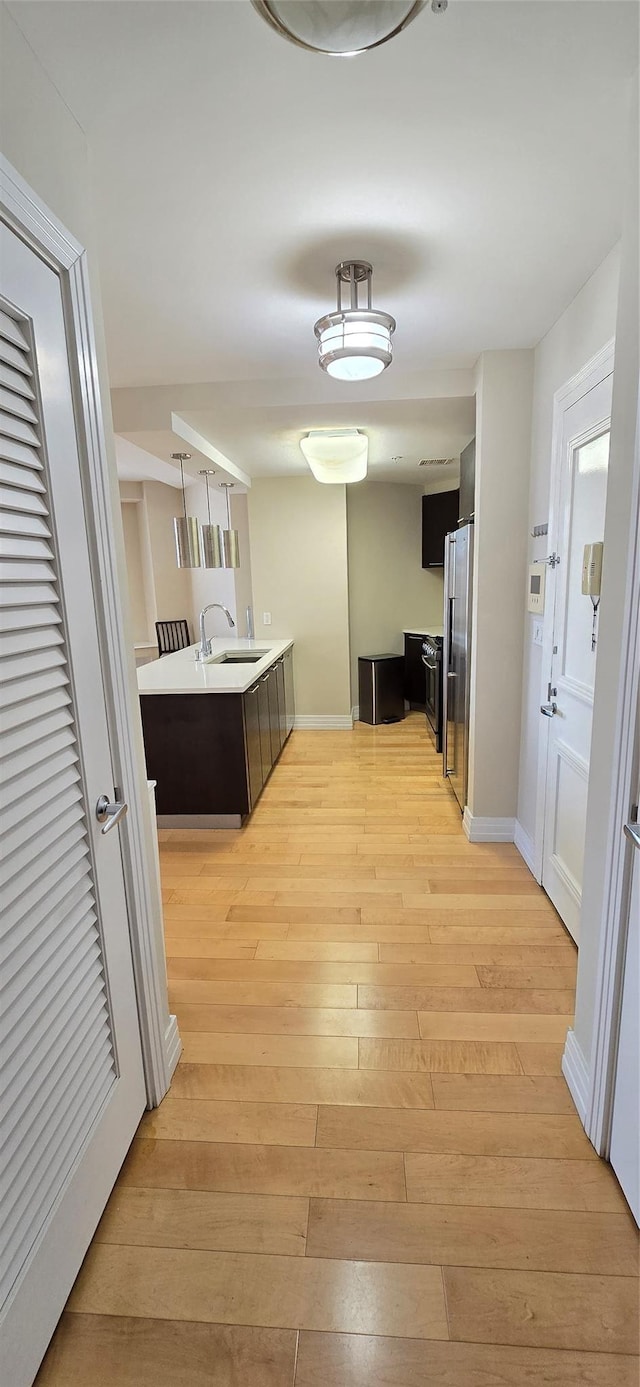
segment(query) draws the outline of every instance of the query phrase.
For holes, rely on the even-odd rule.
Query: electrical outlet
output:
[[[263,625],[267,626],[271,625],[272,618],[270,612],[263,612]]]
[[[533,622],[533,631],[532,640],[534,644],[542,646],[543,642],[543,624],[540,622]]]

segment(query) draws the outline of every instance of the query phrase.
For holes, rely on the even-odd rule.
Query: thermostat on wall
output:
[[[528,611],[535,614],[540,615],[544,613],[544,604],[546,569],[546,564],[542,562],[537,562],[529,565],[528,586]]]

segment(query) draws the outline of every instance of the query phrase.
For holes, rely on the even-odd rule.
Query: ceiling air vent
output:
[[[426,458],[419,461],[418,467],[437,466],[444,466],[456,462],[456,458]]]

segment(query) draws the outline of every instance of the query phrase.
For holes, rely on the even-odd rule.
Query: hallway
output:
[[[398,725],[341,732],[294,732],[246,829],[214,833],[163,832],[161,846],[171,1010],[177,1012],[184,1054],[162,1108],[145,1116],[37,1380],[38,1387],[451,1387],[635,1387],[637,1338],[636,1230],[611,1170],[598,1160],[581,1127],[559,1068],[572,1009],[577,951],[512,844],[469,845],[420,714]]]

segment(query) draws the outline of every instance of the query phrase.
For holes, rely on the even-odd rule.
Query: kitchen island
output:
[[[159,827],[237,828],[252,810],[294,724],[293,640],[271,641],[223,638],[211,640],[211,656],[197,663],[195,645],[138,668],[137,674],[148,775],[157,782],[156,799]]]

